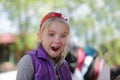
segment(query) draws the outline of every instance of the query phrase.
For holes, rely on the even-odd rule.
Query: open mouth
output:
[[[51,47],[53,51],[58,51],[60,48],[61,47]]]

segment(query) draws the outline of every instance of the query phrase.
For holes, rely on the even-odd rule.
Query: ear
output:
[[[38,39],[41,43],[42,37],[42,33],[39,31],[37,33]]]

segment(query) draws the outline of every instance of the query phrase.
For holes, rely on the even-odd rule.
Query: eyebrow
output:
[[[56,31],[48,30],[48,32],[54,32]],[[63,32],[64,34],[68,34],[70,32]]]
[[[66,34],[68,34],[68,32],[63,32]]]

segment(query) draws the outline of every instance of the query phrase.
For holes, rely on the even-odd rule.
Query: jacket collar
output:
[[[49,60],[49,58],[46,52],[42,46],[41,43],[39,46],[38,44],[37,50],[37,54],[38,58],[43,58],[41,59]]]
[[[51,62],[52,61],[56,61],[55,59],[53,60],[50,59],[47,54],[42,45],[40,45],[42,44],[38,45],[36,52],[37,50],[37,54],[38,58],[44,59]],[[64,60],[64,56],[60,55],[62,56],[60,58],[57,62],[57,64],[55,63],[57,65],[60,63]]]

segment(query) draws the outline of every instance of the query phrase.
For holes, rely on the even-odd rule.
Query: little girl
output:
[[[65,60],[65,51],[68,38],[70,31],[69,26],[67,20],[63,15],[63,14],[56,12],[51,12],[44,16],[42,20],[41,19],[40,28],[38,33],[38,37],[40,42],[37,48],[31,51],[20,60],[18,64],[17,75],[16,80],[72,80],[71,75],[71,73],[69,69],[68,64]]]

